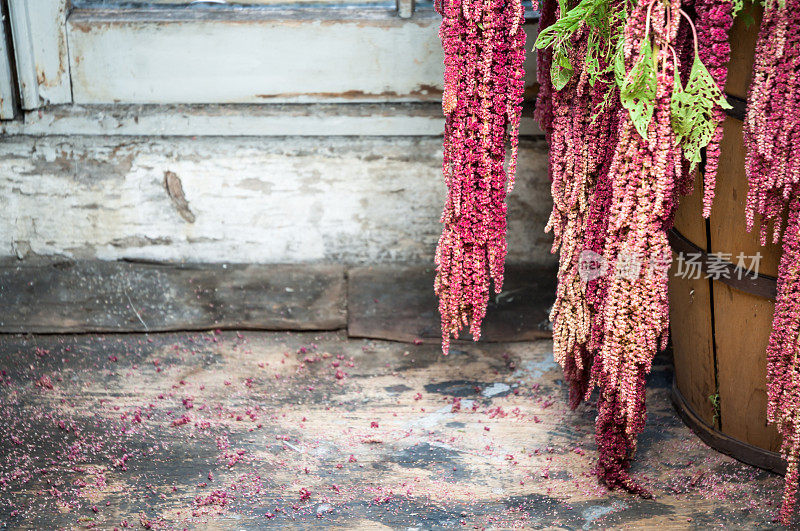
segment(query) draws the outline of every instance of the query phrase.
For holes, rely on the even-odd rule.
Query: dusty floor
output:
[[[647,429],[641,440],[634,472],[656,493],[653,501],[605,491],[594,478],[593,410],[585,405],[573,413],[565,409],[565,390],[548,341],[504,344],[461,345],[446,359],[435,346],[348,339],[341,333],[198,333],[0,337],[0,524],[11,528],[100,527],[237,529],[275,527],[449,528],[460,527],[579,529],[604,528],[772,528],[782,478],[744,465],[705,447],[679,420],[668,401],[671,370],[665,358],[655,366],[649,386]]]

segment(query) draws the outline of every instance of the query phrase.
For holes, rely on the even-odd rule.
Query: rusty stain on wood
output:
[[[156,9],[110,10],[79,9],[71,14],[68,21],[73,92],[76,103],[101,104],[117,101],[124,103],[251,103],[263,101],[301,103],[325,101],[435,101],[441,96],[442,54],[437,32],[440,17],[431,10],[416,12],[411,19],[401,19],[391,10],[296,10],[237,10]],[[526,65],[529,86],[535,83],[535,56],[530,52]],[[169,55],[161,52],[173,40],[180,40],[184,46]],[[278,71],[280,76],[253,76],[256,71]],[[536,24],[526,24],[531,43],[536,34]],[[135,77],[124,64],[137,64]],[[198,78],[208,79],[207,83],[196,84]]]
[[[34,109],[49,104],[60,104],[72,101],[66,26],[68,0],[51,0],[39,2],[31,2],[23,0],[13,0],[8,3],[10,23],[14,39],[15,56],[23,109]]]
[[[180,216],[189,223],[195,223],[195,216],[191,211],[185,196],[181,180],[174,172],[167,170],[164,174],[164,185],[169,196],[176,208]]]
[[[389,99],[401,97],[414,99],[422,101],[427,100],[437,100],[441,98],[442,92],[442,88],[434,85],[422,85],[404,94],[400,94],[396,91],[385,91],[378,93],[370,93],[359,90],[349,90],[341,92],[291,92],[271,94],[256,94],[255,97],[261,99],[289,98],[290,99],[302,96],[312,98],[327,99],[336,98],[349,100],[380,99]]]

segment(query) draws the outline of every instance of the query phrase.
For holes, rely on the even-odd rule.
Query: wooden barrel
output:
[[[698,175],[693,195],[683,199],[676,216],[675,227],[670,236],[675,257],[701,253],[705,269],[701,278],[679,274],[680,262],[674,261],[670,275],[671,330],[675,371],[673,401],[682,418],[707,444],[744,462],[780,473],[785,470],[785,464],[778,454],[780,439],[775,427],[767,424],[766,351],[771,328],[780,251],[780,245],[759,246],[757,228],[751,233],[746,232],[744,211],[747,192],[742,135],[742,123],[761,11],[756,13],[756,23],[747,27],[740,16],[731,31],[732,52],[726,91],[734,107],[725,122],[715,199],[710,220],[702,219],[702,181]],[[749,276],[740,280],[735,267],[740,252],[745,258],[745,266],[751,266],[751,256],[761,255],[757,280]],[[725,261],[729,279],[719,273],[720,268],[707,267]]]

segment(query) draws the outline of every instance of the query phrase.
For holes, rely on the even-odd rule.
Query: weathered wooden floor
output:
[[[704,446],[680,421],[668,402],[671,368],[664,358],[655,366],[649,386],[649,420],[640,444],[634,472],[656,493],[653,501],[604,490],[594,478],[593,409],[583,406],[573,413],[565,408],[565,391],[548,340],[459,346],[449,357],[442,357],[436,345],[348,339],[343,332],[313,333],[223,332],[57,336],[0,336],[0,522],[8,527],[34,529],[95,527],[247,529],[269,527],[453,528],[459,527],[579,529],[602,528],[771,528],[783,479],[739,463]]]

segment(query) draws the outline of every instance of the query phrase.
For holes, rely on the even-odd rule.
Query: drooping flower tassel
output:
[[[590,281],[597,279],[597,270],[586,270],[593,265],[588,233],[590,225],[601,223],[606,214],[592,208],[595,189],[602,173],[608,171],[616,139],[616,117],[619,107],[616,85],[612,78],[596,81],[592,87],[587,70],[582,69],[572,75],[568,83],[558,90],[551,88],[546,110],[540,114],[543,128],[549,127],[551,188],[553,208],[546,230],[554,233],[553,253],[559,252],[558,288],[550,316],[553,328],[554,358],[563,367],[565,378],[570,387],[570,406],[575,409],[588,392],[595,347],[589,345],[593,322],[598,312],[596,301],[587,296]],[[584,30],[573,35],[568,60],[572,65],[585,65],[588,39]],[[592,235],[605,238],[605,228],[600,231],[594,229]],[[601,243],[596,251],[598,259],[603,248]]]
[[[747,150],[745,166],[749,186],[746,207],[747,230],[753,229],[756,213],[761,215],[761,244],[766,243],[769,223],[773,224],[773,243],[779,241],[783,214],[788,208],[788,223],[783,238],[783,248],[778,277],[778,290],[767,354],[768,421],[776,424],[782,438],[781,452],[787,463],[783,501],[779,516],[783,524],[790,525],[793,517],[799,480],[798,463],[800,459],[800,186],[800,89],[800,0],[769,0],[766,6],[757,42],[753,76],[749,92],[748,108],[744,126],[744,142]]]
[[[753,229],[756,212],[762,216],[761,243],[766,244],[769,223],[774,225],[772,240],[775,244],[780,240],[781,218],[785,203],[797,193],[797,183],[800,178],[800,91],[797,87],[800,68],[800,4],[797,0],[770,0],[765,10],[757,43],[752,80],[749,91],[747,112],[744,125],[744,144],[747,151],[745,166],[749,187],[746,205],[746,219],[748,230]]]
[[[517,143],[524,86],[523,64],[525,56],[524,10],[520,0],[442,0],[440,36],[445,54],[445,87],[443,97],[443,109],[446,115],[443,155],[443,173],[448,193],[442,217],[443,230],[436,252],[437,275],[434,288],[439,298],[444,354],[448,353],[451,338],[457,338],[462,328],[468,325],[474,340],[479,340],[481,323],[486,313],[491,283],[498,294],[501,290],[506,252],[506,195],[513,183],[517,154]],[[506,139],[512,142],[508,173],[504,168],[506,157]]]
[[[784,525],[790,525],[794,512],[799,475],[798,464],[800,449],[800,226],[800,196],[795,196],[791,203],[788,223],[783,238],[783,252],[779,269],[777,298],[773,318],[773,330],[770,337],[767,353],[768,408],[767,415],[770,422],[775,423],[782,437],[781,452],[787,462],[783,503],[779,516]]]
[[[626,30],[625,47],[628,77],[644,72],[655,89],[654,111],[643,138],[640,123],[635,123],[628,112],[622,111],[619,126],[619,139],[609,173],[613,176],[608,235],[603,253],[612,272],[607,282],[603,312],[603,340],[595,361],[593,375],[599,387],[602,418],[598,418],[597,435],[599,455],[598,477],[611,488],[622,488],[642,494],[647,492],[628,476],[629,460],[636,447],[636,440],[645,423],[644,383],[656,352],[665,347],[669,322],[666,267],[671,253],[664,228],[671,217],[675,185],[682,177],[682,152],[672,127],[670,106],[676,70],[674,46],[676,42],[680,7],[678,0],[674,0],[669,4],[642,2],[630,14]],[[651,74],[646,71],[652,63],[656,68]]]
[[[695,8],[697,15],[696,27],[699,56],[721,91],[723,92],[727,78],[727,65],[729,61],[731,48],[728,39],[728,34],[733,22],[733,0],[695,0]],[[720,146],[723,134],[722,124],[726,116],[724,111],[718,104],[713,111],[713,119],[716,124],[713,134],[706,148],[706,160],[703,175],[704,186],[703,203],[703,217],[709,218],[713,201],[720,154]]]
[[[553,100],[554,86],[550,75],[553,56],[553,48],[545,48],[537,50],[537,79],[539,86],[534,112],[534,116],[547,137],[549,143],[552,130],[554,104]],[[558,19],[559,11],[559,4],[557,0],[542,0],[540,4],[539,23],[539,32],[543,31],[549,27]]]

